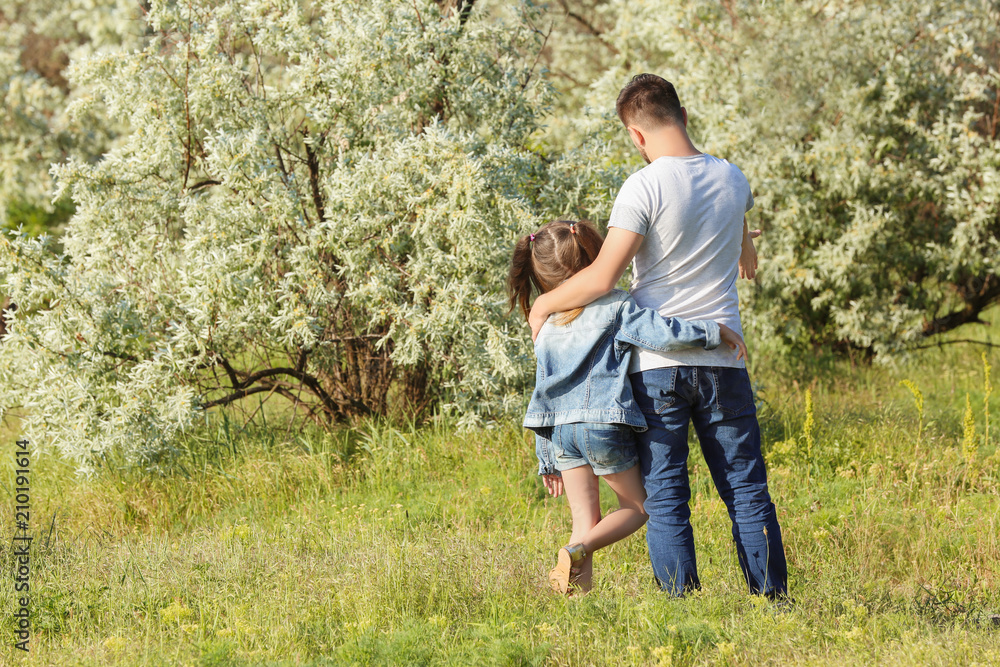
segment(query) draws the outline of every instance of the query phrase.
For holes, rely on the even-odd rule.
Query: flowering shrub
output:
[[[619,89],[633,73],[651,70],[674,82],[689,113],[689,128],[698,147],[735,163],[747,174],[757,200],[748,220],[765,231],[759,243],[762,259],[757,286],[740,290],[747,328],[760,341],[798,350],[818,346],[870,356],[908,349],[943,331],[980,321],[980,313],[1000,300],[1000,78],[997,4],[972,0],[953,2],[856,2],[852,0],[791,2],[654,0],[650,2],[560,2],[566,17],[551,40],[550,65],[561,82],[593,81],[591,86],[568,84],[551,137],[566,146],[580,142],[583,128],[604,133],[620,149],[616,161],[637,161],[611,109]]]
[[[608,174],[571,155],[553,162],[528,141],[551,97],[534,64],[540,43],[534,7],[464,3],[329,1],[304,4],[291,0],[154,2],[146,18],[151,34],[141,49],[97,53],[70,63],[69,81],[92,92],[75,100],[69,112],[79,115],[98,103],[129,132],[97,162],[73,158],[53,168],[58,195],[71,196],[76,208],[56,258],[44,239],[12,234],[3,240],[0,288],[19,305],[0,351],[0,380],[6,388],[2,407],[23,406],[25,433],[41,444],[53,444],[88,471],[108,448],[119,448],[135,461],[150,465],[210,408],[234,405],[246,397],[281,397],[319,423],[401,409],[419,413],[438,407],[455,409],[466,424],[521,402],[531,344],[523,325],[507,316],[502,290],[512,241],[547,217],[610,203]]]

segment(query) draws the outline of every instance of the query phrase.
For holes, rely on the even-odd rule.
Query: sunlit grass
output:
[[[536,477],[532,441],[515,425],[460,434],[443,422],[420,428],[368,423],[330,434],[289,428],[271,413],[269,423],[246,426],[217,420],[191,439],[164,475],[153,476],[109,462],[100,478],[78,481],[71,466],[49,456],[32,463],[32,652],[24,657],[13,649],[12,618],[5,617],[0,662],[45,665],[224,664],[872,664],[988,664],[1000,661],[1000,455],[985,434],[988,403],[981,349],[957,345],[927,350],[895,368],[840,365],[794,375],[755,367],[772,489],[785,537],[795,606],[784,614],[743,591],[725,511],[699,454],[692,455],[693,513],[703,591],[682,600],[667,599],[653,587],[641,534],[597,554],[595,591],[583,599],[565,600],[547,591],[545,573],[569,531],[565,501],[546,498]],[[3,559],[9,564],[14,502],[3,494]],[[967,393],[976,429],[973,458],[963,424]],[[0,605],[14,609],[13,581],[2,579]],[[6,456],[0,479],[10,489],[13,466]],[[915,398],[905,379],[924,396],[921,412]],[[13,431],[6,430],[3,447],[13,448]],[[995,368],[999,355],[990,349],[987,359]]]

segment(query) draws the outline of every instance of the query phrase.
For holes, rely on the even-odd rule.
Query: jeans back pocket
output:
[[[677,399],[674,389],[676,383],[677,367],[665,367],[634,373],[629,375],[633,390],[633,394],[637,405],[644,414],[659,415],[674,405]]]
[[[750,408],[755,408],[753,393],[748,374],[744,368],[726,368],[718,367],[712,369],[711,377],[714,385],[715,401],[715,407],[728,415],[740,415],[748,412]]]

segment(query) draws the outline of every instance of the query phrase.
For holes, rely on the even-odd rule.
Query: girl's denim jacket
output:
[[[665,318],[653,310],[639,307],[628,293],[615,289],[586,306],[576,319],[565,325],[554,324],[551,317],[541,328],[534,345],[537,359],[535,387],[522,425],[536,432],[536,451],[539,461],[539,474],[559,474],[554,465],[549,438],[552,426],[580,422],[625,424],[638,431],[646,430],[647,424],[634,399],[628,373],[633,344],[654,351],[667,351],[690,347],[713,349],[720,344],[719,325],[714,321]]]

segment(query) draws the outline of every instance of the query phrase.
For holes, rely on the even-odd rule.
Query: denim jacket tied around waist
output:
[[[550,426],[579,422],[624,424],[642,432],[648,426],[634,399],[628,372],[633,345],[651,350],[664,352],[691,347],[716,348],[720,343],[719,325],[713,321],[661,317],[655,310],[640,308],[627,292],[615,289],[587,305],[575,320],[565,325],[554,324],[552,315],[541,329],[534,344],[537,361],[535,387],[522,425],[536,432],[536,453],[539,459],[539,474],[558,474],[551,456]]]

